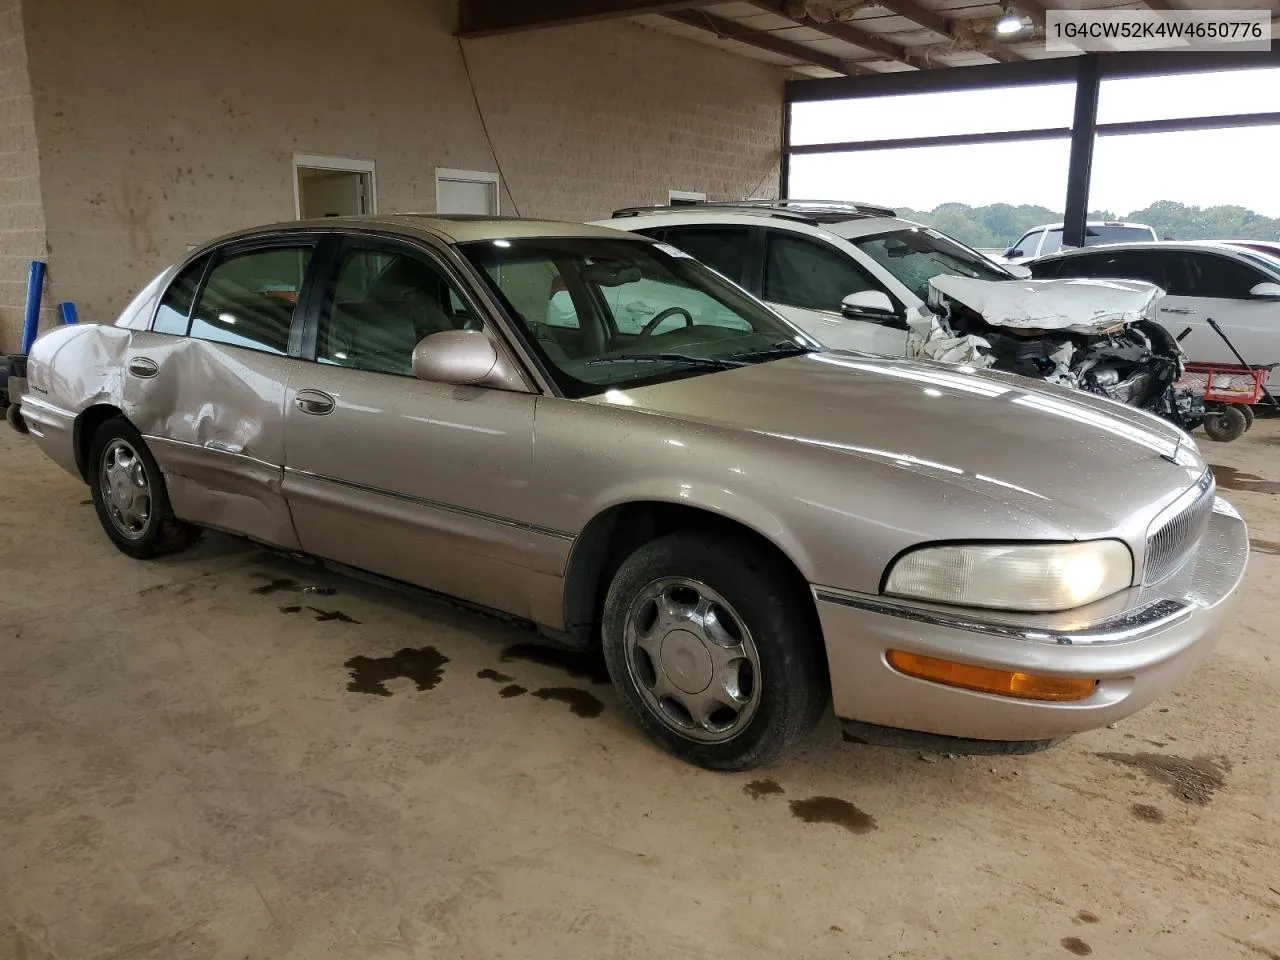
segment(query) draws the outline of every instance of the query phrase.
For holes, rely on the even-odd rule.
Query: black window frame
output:
[[[1254,280],[1242,294],[1235,296],[1223,296],[1202,292],[1181,293],[1172,295],[1196,298],[1244,301],[1252,299],[1249,291],[1260,282],[1276,282],[1271,278],[1266,276],[1260,268],[1252,264],[1213,250],[1183,250],[1182,254],[1186,259],[1188,267],[1194,258],[1204,258],[1216,262],[1224,261],[1239,269],[1254,274]]]
[[[181,336],[227,347],[258,352],[268,356],[298,357],[306,312],[312,308],[311,299],[312,282],[318,269],[324,244],[324,235],[312,232],[298,232],[239,238],[215,248],[201,251],[184,262],[166,287],[153,312],[148,329],[166,335]],[[301,285],[291,320],[286,353],[280,354],[240,344],[234,344],[192,336],[191,328],[194,309],[203,295],[214,269],[228,258],[270,249],[309,246],[313,248]],[[185,334],[169,334],[153,330],[160,306],[172,287],[192,265],[204,257],[206,262],[188,309]]]
[[[147,327],[148,331],[166,336],[185,337],[189,336],[192,314],[194,306],[207,278],[211,265],[214,261],[216,251],[204,250],[184,261],[174,273],[160,294],[151,313]],[[161,308],[178,282],[184,278],[188,271],[199,264],[200,270],[185,316],[186,323],[181,333],[155,329]]]
[[[308,275],[308,301],[299,336],[298,358],[320,366],[317,357],[319,325],[333,285],[337,282],[346,252],[352,248],[373,250],[398,255],[417,255],[434,267],[459,294],[467,306],[480,320],[489,336],[497,326],[490,310],[480,301],[467,277],[452,264],[444,253],[427,244],[412,237],[368,231],[350,230],[330,234],[323,240],[317,256],[313,259],[316,269]],[[379,376],[393,376],[403,380],[411,379],[400,375],[366,370],[356,367],[334,367]],[[504,330],[498,339],[505,344],[507,337]]]

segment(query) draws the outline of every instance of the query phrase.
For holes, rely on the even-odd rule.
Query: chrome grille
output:
[[[1150,585],[1170,575],[1182,565],[1201,538],[1212,512],[1216,491],[1212,473],[1207,470],[1196,484],[1158,516],[1149,530],[1146,545],[1146,562],[1144,582]]]

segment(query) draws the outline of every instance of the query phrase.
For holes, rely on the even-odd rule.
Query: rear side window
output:
[[[1056,252],[1061,249],[1063,234],[1062,228],[1046,231],[1043,245],[1038,255],[1043,256]],[[1029,256],[1033,251],[1028,251]]]
[[[746,266],[750,257],[750,236],[748,228],[728,226],[669,227],[664,236],[666,242],[687,253],[736,283],[742,284]]]
[[[768,231],[763,300],[795,307],[839,312],[844,299],[853,293],[883,289],[854,261],[828,245],[804,237],[778,231]]]
[[[210,258],[206,255],[193,262],[181,271],[170,285],[164,296],[156,313],[152,327],[154,332],[183,336],[187,334],[192,304],[198,287]]]
[[[287,353],[292,322],[313,247],[300,245],[276,247],[230,254],[215,263],[192,311],[190,335],[196,338],[282,355]]]

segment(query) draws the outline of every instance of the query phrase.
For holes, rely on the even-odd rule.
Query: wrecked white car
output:
[[[1157,285],[1139,281],[1087,279],[1073,280],[1013,280],[998,282],[942,274],[929,280],[929,313],[908,319],[907,355],[997,369],[1085,390],[1162,415],[1184,425],[1203,417],[1202,398],[1174,392],[1174,385],[1183,372],[1185,357],[1174,337],[1152,319],[1154,305],[1164,293]]]

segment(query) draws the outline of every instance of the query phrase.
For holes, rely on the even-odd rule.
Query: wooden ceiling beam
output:
[[[680,10],[664,13],[669,19],[713,33],[719,37],[736,41],[849,76],[871,75],[879,72],[773,35],[769,32],[745,29],[740,23],[698,10]]]

